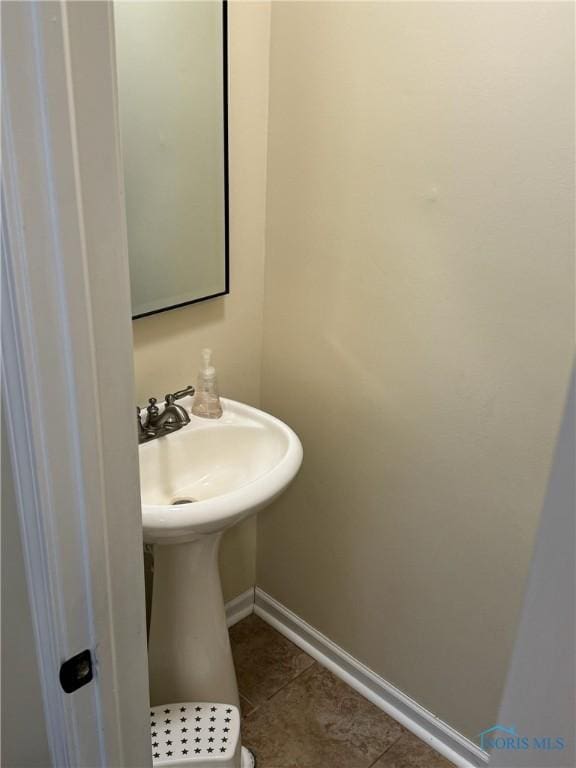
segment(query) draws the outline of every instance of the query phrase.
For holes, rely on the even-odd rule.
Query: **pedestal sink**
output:
[[[268,504],[286,488],[298,471],[302,460],[302,447],[296,434],[283,422],[259,410],[232,400],[222,399],[224,415],[215,421],[192,416],[190,423],[178,431],[141,445],[139,450],[144,541],[154,545],[154,578],[149,646],[150,695],[152,705],[166,702],[211,701],[239,705],[237,686],[229,642],[218,567],[218,548],[223,531]],[[190,414],[191,397],[181,401]]]

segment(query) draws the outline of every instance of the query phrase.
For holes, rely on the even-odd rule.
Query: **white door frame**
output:
[[[117,115],[112,6],[110,2],[64,2],[4,3],[2,9],[3,57],[2,108],[3,147],[2,288],[2,391],[15,483],[29,595],[52,764],[58,768],[88,766],[145,768],[152,765],[148,720],[148,688],[144,588],[127,249]],[[95,669],[94,681],[71,694],[64,693],[58,681],[61,662],[86,648],[91,651]]]

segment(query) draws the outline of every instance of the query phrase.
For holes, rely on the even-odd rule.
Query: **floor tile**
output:
[[[453,768],[453,764],[445,758],[437,753],[411,733],[406,733],[374,764],[373,768]]]
[[[240,701],[240,707],[241,717],[245,717],[255,710],[256,706],[240,693],[239,697]]]
[[[327,670],[315,663],[243,721],[243,742],[256,753],[258,768],[367,768],[405,732],[399,724],[361,696]]]
[[[255,615],[251,615],[234,626],[230,630],[230,638],[240,693],[255,706],[260,705],[303,671],[312,665],[313,660],[285,637]]]

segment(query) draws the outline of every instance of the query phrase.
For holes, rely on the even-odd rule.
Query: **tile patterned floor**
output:
[[[258,617],[251,615],[231,628],[230,635],[241,697],[243,741],[257,756],[257,768],[453,768],[452,764],[415,737],[395,721],[344,683]]]

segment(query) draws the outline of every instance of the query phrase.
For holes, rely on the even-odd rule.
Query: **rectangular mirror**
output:
[[[119,105],[125,184],[132,305],[132,315],[136,318],[228,293],[228,158],[227,135],[227,36],[226,3],[213,1],[175,2],[168,0],[118,0],[114,5]]]

